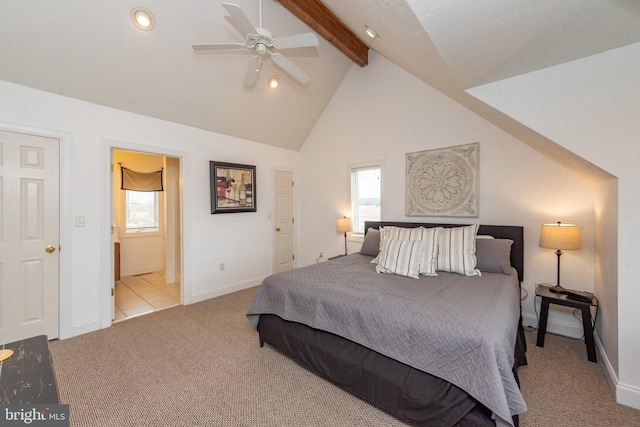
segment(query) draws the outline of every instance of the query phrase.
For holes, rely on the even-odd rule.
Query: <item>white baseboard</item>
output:
[[[602,344],[597,335],[595,335],[596,348],[598,355],[598,362],[601,363],[604,371],[605,377],[616,398],[616,402],[636,409],[640,409],[640,388],[631,385],[620,383],[615,371],[603,348]]]
[[[224,288],[211,291],[199,294],[192,295],[191,303],[195,303],[235,292],[257,286],[265,279],[262,277],[245,282],[229,286]]]
[[[616,390],[616,401],[621,404],[637,409],[640,409],[640,388],[633,386],[618,383]]]
[[[547,322],[547,332],[565,336],[572,338],[579,338],[583,336],[583,331],[582,324],[576,318],[575,322],[558,320],[549,318]],[[522,316],[524,326],[530,326],[536,328],[538,327],[538,319],[535,315],[523,313]]]
[[[618,383],[618,378],[616,373],[611,363],[597,334],[594,331],[594,337],[598,362],[603,368],[604,374],[610,388],[612,392],[616,395],[616,390]]]

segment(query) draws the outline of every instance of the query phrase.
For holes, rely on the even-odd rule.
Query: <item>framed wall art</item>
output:
[[[210,176],[211,210],[211,214],[246,212],[256,212],[256,166],[210,161]]]
[[[479,143],[470,144],[411,153],[406,154],[406,216],[413,216],[478,217],[478,175]]]

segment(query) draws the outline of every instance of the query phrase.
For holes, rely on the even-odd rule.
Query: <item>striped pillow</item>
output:
[[[418,279],[419,277],[420,262],[423,250],[423,242],[420,240],[408,240],[386,239],[379,256],[379,261],[376,270],[379,273],[391,273]]]
[[[437,244],[436,239],[437,228],[432,228],[418,227],[412,228],[392,226],[388,226],[380,228],[380,250],[384,245],[385,241],[390,239],[399,240],[419,240],[423,241],[423,248],[421,256],[419,274],[430,276],[437,276],[436,269]],[[374,263],[379,263],[379,256],[370,262]]]
[[[440,228],[429,228],[419,227],[421,230],[421,239],[423,243],[423,249],[420,267],[420,274],[428,276],[437,276],[436,270],[437,260],[437,241],[436,239],[437,233]]]
[[[470,276],[481,275],[480,271],[476,268],[477,261],[476,256],[476,236],[479,224],[474,224],[469,226],[450,228],[443,228],[439,229],[436,237],[437,245],[437,271],[450,272]]]

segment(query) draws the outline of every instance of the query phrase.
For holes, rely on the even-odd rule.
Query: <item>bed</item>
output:
[[[370,231],[424,233],[431,237],[472,227],[453,224],[382,222],[366,222],[365,227],[366,236],[362,251],[326,262],[272,275],[264,280],[246,316],[258,332],[261,346],[266,343],[290,357],[308,369],[403,420],[419,425],[451,427],[507,425],[518,425],[518,415],[527,409],[519,390],[517,367],[526,364],[526,349],[520,311],[520,286],[523,276],[523,228],[515,226],[476,225],[473,234],[473,251],[511,241],[505,266],[501,266],[477,251],[473,259],[491,266],[476,274],[476,265],[464,267],[464,272],[438,271],[430,275],[385,271],[381,274],[375,270],[389,265],[379,259],[396,243],[415,245],[421,254],[425,254],[427,237],[404,239],[383,238],[387,243],[378,255],[364,249],[371,246]],[[449,247],[440,241],[440,253],[459,251],[453,244]]]

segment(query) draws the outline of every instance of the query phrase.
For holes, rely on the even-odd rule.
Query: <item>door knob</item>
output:
[[[279,227],[275,229],[277,230],[275,231],[280,232],[281,230],[281,228]]]
[[[52,245],[50,245],[46,247],[45,250],[47,253],[51,253],[55,251],[55,247]]]

